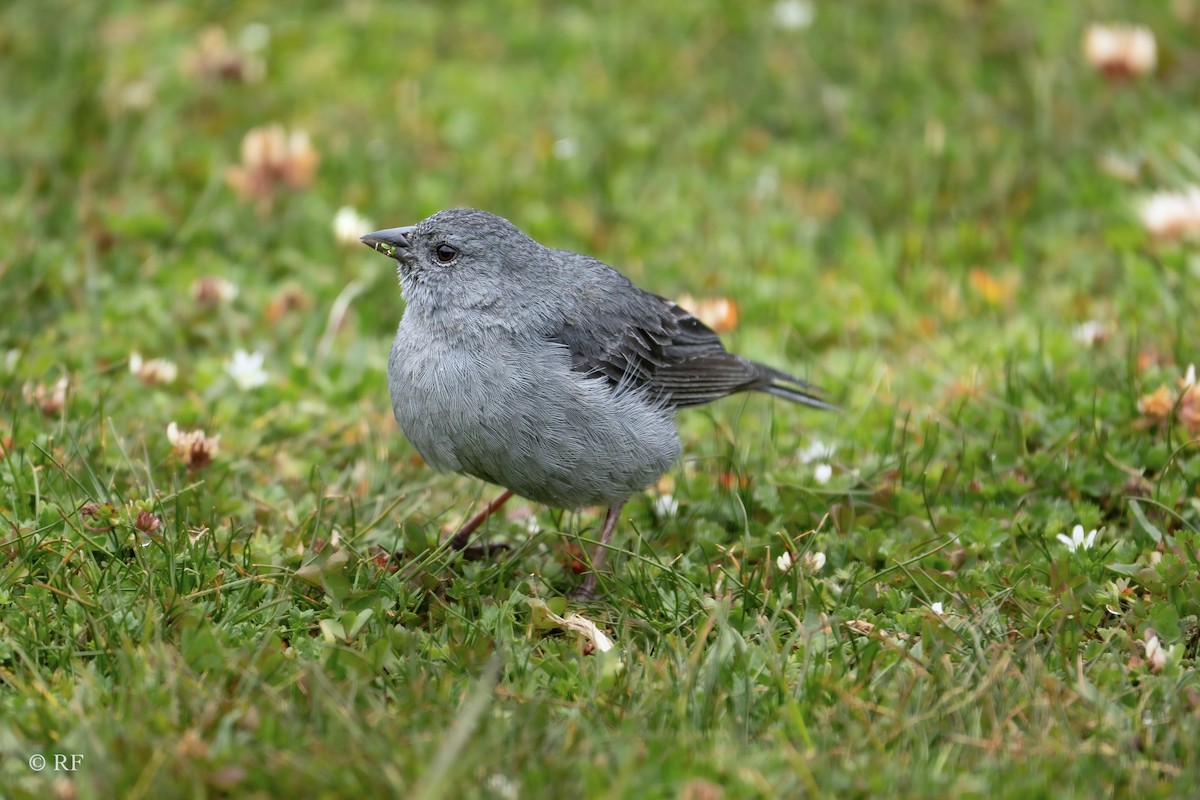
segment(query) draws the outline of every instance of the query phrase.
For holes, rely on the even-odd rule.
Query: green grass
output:
[[[1200,253],[1195,243],[1156,243],[1140,227],[1136,203],[1150,191],[1200,182],[1195,3],[889,2],[819,2],[810,29],[782,30],[767,4],[307,3],[303,5],[15,2],[0,9],[0,769],[0,795],[12,797],[322,796],[493,797],[1067,797],[1191,795],[1200,775],[1200,451],[1186,424],[1148,420],[1137,402],[1199,361]],[[464,563],[434,546],[446,530],[496,490],[421,466],[392,420],[383,370],[402,303],[390,263],[363,247],[337,244],[330,221],[344,204],[389,227],[459,204],[497,211],[545,243],[595,254],[661,295],[729,296],[741,309],[731,348],[813,378],[844,410],[824,416],[761,397],[735,398],[679,418],[688,456],[664,485],[627,505],[599,602],[569,606],[575,547],[595,537],[601,516],[525,505],[540,531],[518,515],[488,523],[488,535],[513,545],[498,561]],[[225,180],[248,129],[276,122],[307,131],[321,160],[311,187],[278,191],[269,208],[239,197]],[[1082,61],[1084,27],[1111,18],[1150,25],[1159,39],[1159,70],[1147,79],[1110,83]],[[262,81],[196,75],[188,58],[212,23],[235,41],[254,23],[268,26]],[[617,641],[614,653],[585,656],[577,637],[534,624],[537,602],[594,619]],[[215,461],[189,470],[166,440],[169,422],[221,436]],[[268,383],[243,392],[222,367],[236,348],[265,352]],[[126,366],[132,351],[178,363],[173,384],[147,387]],[[214,307],[197,304],[190,287],[204,275],[236,283],[238,297]],[[827,484],[800,455],[816,439],[836,447]],[[42,409],[24,389],[68,380],[64,406]],[[1056,534],[1100,529],[1093,547],[1069,553]],[[1109,335],[1089,346],[1073,334],[1083,321],[1099,320]],[[1170,650],[1160,669],[1147,664],[1147,628]],[[77,771],[55,771],[54,755],[83,755]],[[662,491],[679,502],[675,515],[655,512]]]

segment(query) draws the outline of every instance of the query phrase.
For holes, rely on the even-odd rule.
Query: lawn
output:
[[[321,2],[216,4],[15,0],[0,7],[0,797],[375,797],[1173,797],[1193,795],[1200,777],[1200,395],[1187,370],[1200,359],[1200,195],[1150,198],[1200,183],[1200,4],[1191,1],[1047,3],[1036,0],[793,0],[781,3]],[[484,532],[510,549],[492,560],[464,561],[438,544],[498,489],[425,467],[393,422],[384,371],[402,303],[393,263],[357,243],[358,231],[404,225],[454,205],[501,213],[541,242],[598,256],[653,292],[713,307],[729,348],[812,379],[842,410],[827,414],[745,394],[679,416],[685,459],[624,509],[598,601],[568,602],[603,511],[568,513],[518,500]],[[1144,75],[1088,64],[1082,43],[1091,22],[1144,24],[1157,38],[1156,66]],[[592,621],[615,645],[553,623],[550,613]]]

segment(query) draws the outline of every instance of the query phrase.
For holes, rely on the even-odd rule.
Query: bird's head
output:
[[[403,294],[410,306],[452,309],[460,308],[506,310],[523,292],[522,281],[544,259],[538,258],[544,249],[505,219],[477,209],[452,209],[439,212],[414,225],[377,231],[360,238],[364,244],[397,260]]]

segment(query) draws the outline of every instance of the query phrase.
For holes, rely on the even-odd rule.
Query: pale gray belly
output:
[[[428,463],[438,469],[465,473],[505,487],[529,499],[569,509],[620,502],[657,480],[677,459],[681,450],[672,412],[650,405],[635,393],[614,394],[607,382],[569,370],[566,351],[548,346],[541,357],[518,357],[514,352],[498,346],[466,358],[464,347],[452,351],[433,341],[417,347],[398,335],[389,366],[389,384],[395,416],[407,438]]]

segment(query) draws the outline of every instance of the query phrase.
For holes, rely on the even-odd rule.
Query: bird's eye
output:
[[[443,264],[451,262],[458,256],[459,252],[456,248],[443,242],[437,246],[434,251],[435,256],[438,261]]]

